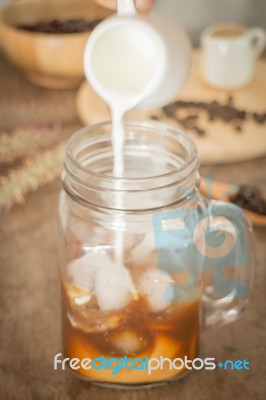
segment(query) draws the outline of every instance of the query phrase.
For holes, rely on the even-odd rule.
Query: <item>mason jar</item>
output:
[[[199,192],[199,160],[195,144],[189,136],[176,128],[153,122],[130,122],[125,124],[124,161],[124,173],[121,179],[113,175],[112,123],[104,123],[82,129],[73,135],[67,145],[62,179],[63,187],[60,198],[61,241],[60,250],[60,274],[62,301],[62,321],[64,356],[68,364],[76,374],[97,384],[123,386],[157,384],[181,377],[191,369],[205,368],[204,362],[199,357],[199,338],[203,329],[214,324],[229,322],[237,318],[246,306],[251,286],[253,258],[251,228],[240,208],[203,199]]]

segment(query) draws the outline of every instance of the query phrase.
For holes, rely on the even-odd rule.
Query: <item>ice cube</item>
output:
[[[113,334],[109,339],[111,343],[118,351],[119,352],[123,354],[131,355],[139,353],[145,350],[145,349],[149,344],[148,337],[144,337],[139,334],[136,332],[130,330],[126,330]]]
[[[107,330],[111,330],[116,329],[120,326],[123,318],[123,313],[119,312],[105,315],[100,311],[97,308],[96,298],[88,292],[84,290],[71,285],[72,284],[65,284],[64,286],[69,299],[69,306],[67,314],[69,321],[74,328],[79,329],[85,332],[103,332]]]
[[[82,296],[76,296],[74,299],[75,304],[78,306],[82,306],[90,302],[90,301],[92,297],[90,294],[86,294]]]
[[[119,266],[112,262],[110,265],[103,268],[97,270],[95,280],[95,292],[97,300],[99,306],[102,311],[117,311],[123,309],[131,300],[136,291],[130,274],[125,266]]]
[[[95,272],[99,269],[104,267],[109,268],[113,266],[113,264],[108,255],[104,252],[92,251],[87,253],[81,257],[72,261],[68,266],[68,276],[73,285],[78,286],[76,287],[82,288],[88,291],[92,291],[94,287]]]
[[[147,271],[143,274],[139,283],[139,291],[142,296],[146,297],[152,312],[159,312],[165,310],[171,303],[166,299],[165,292],[166,288],[173,286],[174,281],[169,274],[161,272],[157,269],[153,269]]]
[[[66,292],[69,298],[71,306],[71,308],[76,309],[77,307],[86,305],[91,301],[92,297],[90,293],[86,290],[82,288],[74,286],[70,284],[65,284],[65,286]]]
[[[153,231],[151,232],[146,234],[141,242],[132,250],[131,255],[131,259],[134,265],[135,264],[146,264],[150,262],[154,257],[154,254],[156,254],[156,248]]]

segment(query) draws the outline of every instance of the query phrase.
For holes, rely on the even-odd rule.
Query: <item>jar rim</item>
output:
[[[147,120],[143,121],[135,120],[129,120],[125,122],[125,128],[138,128],[140,127],[151,130],[159,130],[167,132],[171,131],[178,135],[187,145],[187,150],[189,147],[189,158],[178,169],[157,175],[141,177],[116,177],[97,172],[83,165],[75,158],[74,151],[78,142],[82,137],[85,134],[91,133],[97,129],[110,125],[110,131],[111,133],[112,121],[106,121],[91,125],[92,126],[87,126],[75,132],[71,137],[67,143],[65,162],[70,161],[77,169],[86,174],[90,174],[96,178],[108,180],[111,182],[131,182],[140,183],[151,180],[170,178],[178,173],[181,175],[186,175],[198,167],[199,162],[198,151],[195,143],[190,136],[179,128],[157,121],[153,121]]]

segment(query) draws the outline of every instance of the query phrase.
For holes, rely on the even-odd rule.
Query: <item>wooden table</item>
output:
[[[218,368],[214,371],[200,371],[192,373],[183,380],[148,390],[120,391],[100,388],[78,379],[66,372],[53,370],[53,356],[61,350],[59,293],[57,269],[57,205],[60,182],[56,181],[27,196],[26,204],[14,207],[8,214],[1,216],[0,248],[0,400],[47,400],[128,399],[207,400],[223,399],[248,400],[264,400],[266,395],[266,361],[266,311],[265,302],[266,268],[265,251],[266,229],[255,229],[256,245],[256,273],[253,294],[247,311],[240,320],[228,326],[218,327],[206,332],[202,336],[202,355],[223,361],[227,359],[247,359],[251,366],[250,371],[225,371]],[[234,179],[238,182],[255,183],[261,187],[266,187],[266,158],[255,161],[232,165],[203,168],[201,172],[213,171],[220,180]]]

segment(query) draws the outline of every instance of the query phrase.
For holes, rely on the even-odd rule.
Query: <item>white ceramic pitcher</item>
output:
[[[129,107],[127,101],[127,109],[136,107],[141,108],[149,108],[160,107],[171,101],[184,85],[189,73],[191,62],[191,46],[186,34],[175,22],[163,15],[159,15],[153,12],[148,15],[138,15],[133,0],[118,0],[118,13],[100,23],[92,33],[85,48],[84,59],[84,69],[86,78],[99,96],[110,103],[109,98],[113,100],[115,91],[119,92],[120,99],[122,91],[125,96],[131,95],[132,101]]]

